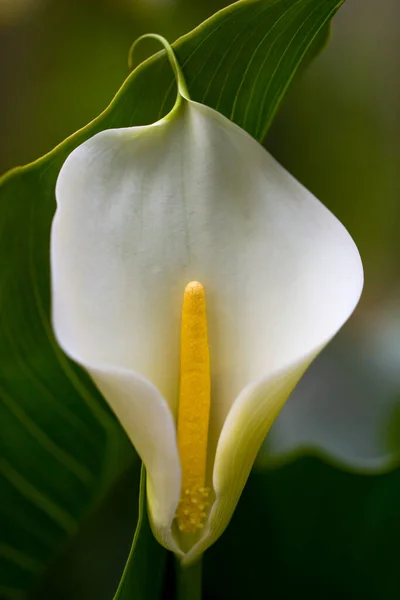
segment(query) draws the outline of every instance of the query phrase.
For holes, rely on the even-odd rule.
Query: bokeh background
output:
[[[315,363],[285,407],[267,439],[233,521],[222,539],[207,554],[205,562],[205,595],[210,598],[290,598],[301,592],[312,598],[398,599],[400,592],[399,548],[400,530],[400,404],[400,31],[400,3],[396,0],[348,0],[334,19],[331,40],[325,51],[293,85],[264,144],[273,155],[337,215],[354,237],[363,259],[366,284],[361,303],[349,323]],[[40,157],[103,110],[128,74],[127,53],[133,39],[149,31],[160,33],[172,41],[229,3],[217,0],[0,0],[0,173]],[[77,539],[61,556],[40,583],[33,597],[79,600],[85,598],[110,599],[128,550],[136,519],[136,474],[127,474],[101,511],[90,519]],[[288,463],[282,460],[289,452],[294,458]]]

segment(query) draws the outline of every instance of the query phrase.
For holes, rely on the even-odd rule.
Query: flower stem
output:
[[[200,557],[196,563],[188,567],[182,567],[178,562],[176,563],[177,585],[177,600],[202,600],[202,558]]]
[[[160,42],[164,47],[170,64],[175,75],[178,89],[178,97],[182,96],[187,100],[191,99],[182,70],[175,55],[173,48],[163,36],[157,34],[149,33],[141,36],[133,43],[129,51],[128,60],[129,69],[133,71],[133,59],[134,51],[138,43],[144,39],[154,39]]]

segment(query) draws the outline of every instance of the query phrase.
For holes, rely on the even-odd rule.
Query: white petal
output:
[[[65,350],[89,370],[127,430],[144,461],[152,481],[151,516],[165,532],[170,525],[179,492],[179,469],[173,420],[178,394],[179,338],[181,299],[186,282],[196,279],[204,284],[207,296],[212,379],[212,409],[210,429],[210,474],[217,451],[212,482],[218,497],[202,539],[187,557],[190,561],[200,549],[209,545],[222,531],[230,517],[259,446],[277,412],[307,365],[343,324],[356,305],[362,286],[362,267],[356,247],[343,226],[251,137],[213,110],[188,101],[170,118],[150,127],[103,131],[73,152],[62,169],[57,186],[58,207],[52,240],[54,330]]]

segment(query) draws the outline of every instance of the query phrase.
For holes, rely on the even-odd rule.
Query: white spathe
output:
[[[124,427],[145,464],[148,476],[148,501],[151,524],[157,539],[189,564],[219,537],[232,515],[260,445],[277,414],[308,365],[343,325],[357,304],[363,284],[363,271],[356,245],[340,222],[245,132],[212,109],[182,97],[168,117],[150,126],[102,131],[73,151],[61,170],[56,187],[57,209],[52,228],[51,250],[54,333],[65,352],[87,370]],[[175,424],[179,386],[180,317],[184,287],[193,279],[204,284],[207,299],[212,382],[208,485],[212,487],[214,500],[204,528],[188,548],[177,531],[174,517],[180,494],[180,467]]]

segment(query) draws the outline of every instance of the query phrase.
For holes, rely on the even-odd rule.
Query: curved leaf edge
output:
[[[18,174],[41,167],[52,160],[60,153],[72,151],[80,142],[89,137],[92,130],[111,113],[115,105],[137,76],[151,64],[157,62],[159,58],[166,55],[165,50],[160,50],[138,65],[127,77],[107,107],[90,122],[66,138],[47,153],[35,160],[25,165],[20,165],[13,168],[0,177],[0,185],[5,184],[9,179]],[[333,7],[326,19],[317,30],[304,52],[300,55],[292,75],[288,80],[279,97],[271,117],[265,124],[258,141],[262,141],[265,137],[281,103],[289,87],[296,75],[299,67],[309,52],[310,56],[305,66],[320,52],[324,49],[329,40],[329,22],[345,0],[338,0],[337,4]],[[261,0],[237,0],[237,1],[215,13],[192,30],[180,37],[170,45],[176,50],[189,39],[207,29],[213,22],[217,21],[223,16],[234,12],[240,6],[247,4],[256,4]]]

